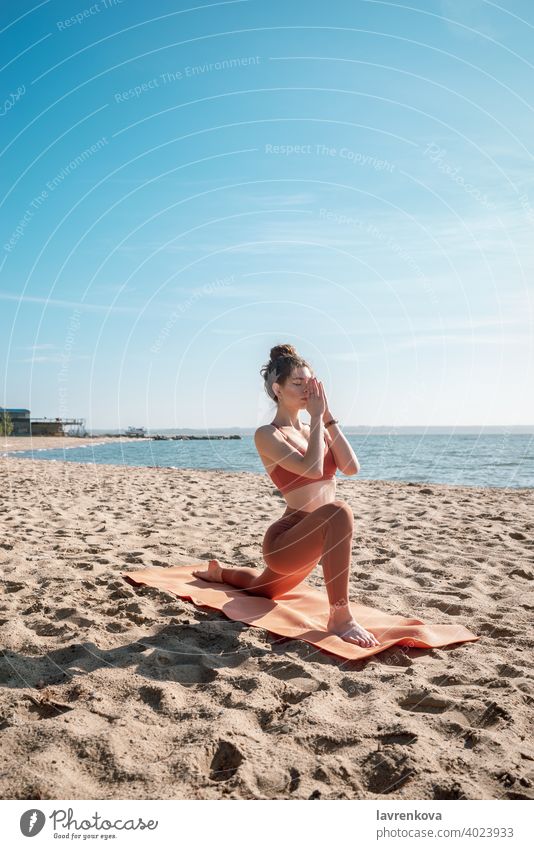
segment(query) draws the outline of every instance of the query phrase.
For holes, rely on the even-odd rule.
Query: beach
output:
[[[436,623],[461,622],[481,639],[430,651],[397,646],[363,661],[345,661],[297,640],[282,638],[152,588],[128,586],[120,572],[220,559],[225,566],[262,566],[261,543],[267,526],[282,514],[286,504],[267,476],[246,472],[94,465],[19,458],[8,449],[32,447],[21,437],[0,442],[0,519],[1,606],[0,713],[3,759],[0,775],[0,796],[9,799],[534,799],[534,749],[531,738],[534,685],[532,614],[534,610],[534,490],[339,479],[336,496],[349,502],[355,515],[350,598],[383,610]],[[33,439],[33,449],[79,444],[84,440]],[[307,580],[314,588],[325,589],[320,565]]]
[[[66,436],[62,437],[54,436],[19,436],[6,438],[0,435],[0,455],[7,453],[16,453],[22,451],[35,451],[53,449],[72,449],[83,446],[106,444],[115,444],[145,441],[150,441],[145,437],[96,436],[78,437]]]

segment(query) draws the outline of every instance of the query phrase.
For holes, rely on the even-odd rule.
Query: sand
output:
[[[396,647],[363,661],[343,661],[302,642],[278,637],[154,589],[129,587],[119,574],[127,568],[184,564],[218,557],[227,565],[261,565],[261,540],[268,525],[283,513],[284,501],[265,474],[97,466],[10,457],[0,457],[0,558],[2,583],[0,618],[4,656],[0,660],[2,765],[0,769],[0,797],[9,799],[534,799],[533,682],[534,490],[480,488],[340,479],[337,496],[350,502],[356,518],[350,598],[388,611],[435,622],[461,622],[481,636],[479,641],[430,651]],[[307,580],[319,589],[324,587],[320,566]]]
[[[117,436],[109,437],[102,436],[86,437],[64,437],[26,436],[8,437],[0,436],[0,455],[7,453],[12,453],[22,451],[32,451],[37,452],[44,449],[67,449],[79,447],[86,445],[94,445],[103,443],[141,441],[146,441],[151,438],[145,437],[121,437]]]

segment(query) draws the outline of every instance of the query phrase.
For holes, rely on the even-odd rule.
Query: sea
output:
[[[474,428],[472,432],[433,432],[429,427],[405,433],[400,428],[383,431],[346,428],[343,432],[359,460],[361,470],[355,479],[363,479],[502,488],[534,488],[534,427],[528,432],[518,432],[511,427],[494,433]],[[223,428],[213,432],[188,430],[161,430],[162,435],[186,434],[190,436],[236,435],[240,438],[170,440],[124,440],[119,443],[98,443],[98,433],[93,431],[93,443],[79,446],[73,436],[72,447],[17,452],[17,456],[53,461],[126,466],[216,470],[235,472],[243,471],[266,474],[256,450],[253,438],[254,430]],[[337,479],[345,477],[338,470]]]

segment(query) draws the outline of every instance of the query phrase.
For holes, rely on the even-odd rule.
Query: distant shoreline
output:
[[[362,434],[377,435],[398,434],[417,434],[434,433],[453,434],[472,433],[505,434],[509,433],[534,434],[534,425],[501,425],[487,426],[483,425],[463,426],[422,426],[399,426],[389,425],[379,426],[361,425],[357,426],[345,425],[341,423],[343,432],[351,435]],[[259,424],[255,427],[248,427],[244,428],[239,426],[227,427],[199,428],[147,428],[147,436],[152,437],[157,434],[170,435],[190,435],[203,434],[211,436],[219,434],[226,434],[253,435]],[[92,436],[120,436],[122,432],[111,429],[91,429]]]

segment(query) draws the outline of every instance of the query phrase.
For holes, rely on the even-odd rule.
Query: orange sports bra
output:
[[[268,473],[275,485],[282,494],[319,480],[325,480],[334,479],[337,468],[338,468],[332,451],[327,441],[327,450],[324,456],[323,465],[323,474],[321,478],[311,478],[294,473],[289,470],[277,465]],[[288,438],[277,425],[271,424],[281,432],[285,439],[291,444]],[[301,448],[293,445],[301,453],[303,453]]]

